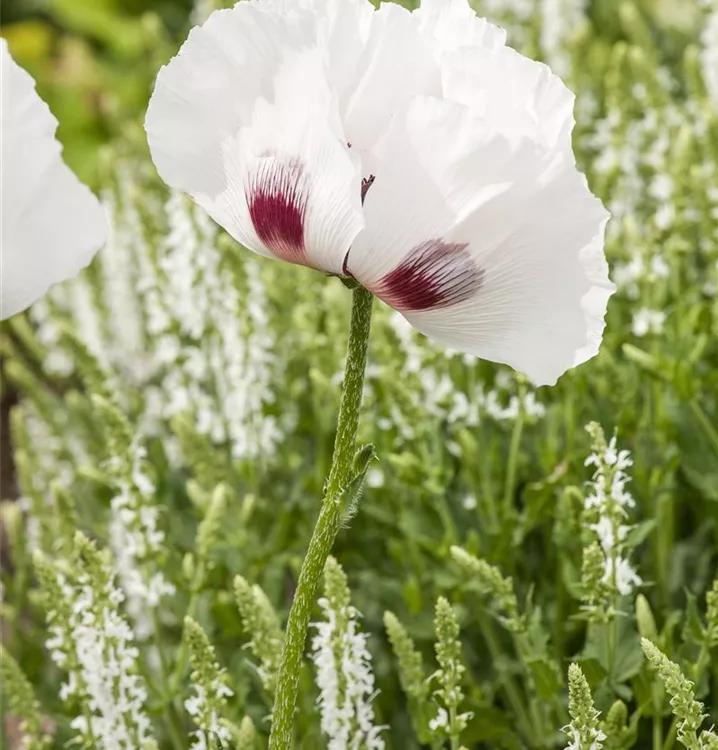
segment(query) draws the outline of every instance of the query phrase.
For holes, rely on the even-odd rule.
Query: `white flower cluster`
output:
[[[216,709],[211,707],[233,695],[233,691],[218,677],[210,686],[214,696],[208,701],[207,691],[201,684],[193,683],[194,694],[184,702],[185,708],[189,714],[200,728],[190,734],[193,739],[191,747],[194,750],[209,750],[216,746],[217,741],[221,743],[228,743],[231,738],[230,732],[220,721]]]
[[[179,332],[171,326],[159,333],[160,360],[169,367],[163,391],[170,395],[164,414],[166,418],[190,412],[198,433],[209,436],[214,443],[229,442],[232,455],[238,459],[254,459],[261,455],[270,455],[281,436],[276,420],[264,414],[264,407],[275,399],[271,386],[275,370],[274,339],[267,319],[265,294],[257,262],[252,258],[244,259],[243,266],[246,276],[246,299],[241,299],[237,281],[231,269],[223,265],[216,228],[206,215],[177,192],[173,192],[166,205],[169,233],[162,256],[161,267],[167,282],[166,304],[174,306]]]
[[[545,407],[537,400],[535,391],[527,389],[523,393],[517,394],[512,392],[515,388],[515,381],[507,371],[503,370],[496,376],[495,387],[486,392],[480,391],[477,397],[477,402],[487,416],[495,421],[516,421],[521,414],[533,421],[543,418],[545,414]],[[508,401],[505,400],[508,394]]]
[[[541,55],[551,67],[553,71],[564,79],[571,73],[571,60],[567,50],[567,42],[571,40],[571,35],[581,28],[581,24],[585,19],[587,0],[539,0],[539,10],[541,29],[540,39]]]
[[[609,105],[605,117],[595,120],[590,131],[583,138],[583,145],[594,154],[593,167],[595,184],[610,185],[608,206],[613,216],[607,227],[607,242],[620,251],[628,246],[632,255],[614,264],[612,276],[619,288],[635,300],[641,295],[641,282],[645,285],[644,293],[652,295],[652,307],[656,308],[655,281],[669,277],[665,237],[679,228],[684,234],[695,228],[698,250],[710,260],[718,254],[718,235],[704,230],[706,220],[713,221],[718,215],[718,191],[715,187],[716,167],[712,154],[706,103],[694,96],[678,107],[672,94],[677,84],[669,70],[659,68],[651,79],[634,84],[632,93],[638,105],[633,111],[617,102]],[[703,60],[706,86],[710,88],[717,66],[707,62],[715,57],[718,45],[713,37],[718,29],[718,9],[705,18]],[[691,160],[691,190],[677,192],[685,182],[684,168],[676,157],[676,145],[685,142],[689,133],[693,149]],[[584,97],[579,103],[581,108],[594,99]]]
[[[623,596],[629,595],[642,581],[625,556],[624,543],[632,525],[624,523],[628,515],[628,509],[635,507],[635,501],[626,487],[630,479],[626,471],[633,463],[628,450],[617,450],[615,435],[605,446],[603,450],[593,452],[585,461],[585,465],[596,467],[589,486],[591,491],[585,500],[585,508],[594,510],[598,519],[590,527],[596,535],[604,555],[605,561],[604,582]]]
[[[61,334],[56,317],[53,313],[55,306],[60,303],[60,309],[65,309],[67,305],[67,294],[70,283],[53,286],[46,295],[32,305],[28,311],[28,317],[34,323],[37,339],[45,349],[46,354],[42,362],[42,368],[48,375],[67,376],[73,372],[74,368],[72,357],[59,345]]]
[[[69,606],[69,618],[65,623],[53,613],[49,613],[51,637],[45,643],[55,663],[61,668],[69,669],[68,678],[61,688],[60,696],[63,701],[75,698],[88,709],[88,715],[77,716],[72,722],[72,727],[86,737],[92,738],[93,746],[101,750],[137,750],[150,736],[151,723],[144,710],[147,693],[137,672],[138,649],[133,645],[134,635],[131,628],[121,615],[118,608],[124,597],[121,591],[114,586],[110,575],[106,590],[98,593],[94,588],[99,584],[83,572],[71,583],[61,574],[56,575],[61,592]]]
[[[444,707],[438,706],[437,709],[437,715],[429,721],[429,728],[432,732],[436,732],[439,730],[446,730],[449,726],[449,713]]]
[[[74,370],[72,359],[62,344],[59,321],[64,319],[113,379],[113,390],[122,404],[128,401],[128,383],[134,395],[141,386],[144,402],[140,419],[145,433],[160,434],[174,415],[189,415],[195,429],[216,444],[228,444],[234,458],[251,460],[273,454],[285,426],[264,411],[274,400],[273,388],[279,365],[259,262],[253,257],[227,259],[216,227],[204,212],[178,192],[171,192],[164,206],[136,180],[129,165],[119,159],[116,170],[117,190],[104,192],[103,202],[111,223],[108,242],[98,256],[96,274],[83,273],[67,283],[53,288],[48,296],[33,306],[30,312],[40,342],[49,350],[42,365],[49,374],[69,375]],[[150,202],[157,226],[147,226],[138,209],[139,201]],[[171,458],[174,446],[170,439],[166,444]]]
[[[356,610],[350,605],[344,613],[335,612],[326,598],[320,598],[319,603],[327,620],[311,624],[318,631],[312,640],[312,657],[317,671],[316,682],[320,689],[319,705],[321,716],[321,729],[329,739],[328,750],[382,750],[386,745],[380,735],[383,727],[374,725],[374,712],[371,704],[376,694],[374,677],[371,666],[371,655],[367,647],[367,636],[359,630]],[[345,627],[340,626],[340,618]]]
[[[151,351],[146,339],[141,300],[139,295],[141,276],[145,268],[148,250],[134,202],[138,190],[126,166],[121,164],[117,168],[118,192],[106,189],[101,199],[108,219],[108,238],[94,265],[98,274],[83,272],[66,283],[53,287],[46,296],[30,307],[30,316],[37,327],[39,340],[47,347],[49,356],[42,366],[49,374],[68,375],[74,370],[72,359],[59,343],[58,317],[68,320],[76,334],[92,354],[107,368],[122,373],[122,381],[137,385],[143,384],[151,366]]]
[[[83,461],[86,456],[80,443],[68,436],[61,438],[56,431],[52,430],[31,405],[27,403],[22,406],[22,419],[28,443],[27,449],[33,453],[27,457],[30,462],[27,470],[22,470],[22,465],[18,467],[22,474],[21,488],[23,492],[17,500],[26,517],[26,542],[28,550],[32,552],[40,547],[41,537],[41,524],[46,520],[53,501],[51,489],[52,483],[56,482],[64,488],[68,488],[74,477],[73,465]]]
[[[643,337],[649,334],[659,334],[663,331],[663,327],[666,317],[666,312],[659,310],[653,310],[643,307],[634,313],[632,325],[632,331],[635,336],[639,337]]]
[[[508,370],[502,369],[497,374],[493,388],[487,390],[481,383],[469,393],[459,387],[451,376],[448,366],[452,358],[461,358],[468,367],[475,367],[475,358],[462,355],[458,352],[446,352],[437,360],[434,355],[435,349],[429,340],[418,341],[420,336],[400,314],[393,312],[389,321],[392,329],[399,341],[404,357],[401,367],[402,383],[408,378],[416,379],[418,388],[407,389],[406,396],[411,399],[411,407],[421,413],[452,425],[475,427],[484,417],[497,422],[513,422],[521,415],[531,421],[541,419],[545,414],[545,407],[538,401],[535,391],[528,387],[517,393],[516,380]],[[413,439],[417,420],[403,413],[397,403],[393,402],[390,406],[389,415],[379,420],[379,426],[383,429],[389,429],[394,425],[407,440]]]
[[[663,258],[659,255],[655,255],[647,261],[640,255],[625,263],[616,264],[613,274],[615,282],[627,295],[630,299],[635,300],[640,296],[639,282],[644,281],[651,285],[670,276],[670,269]]]
[[[134,624],[137,640],[146,640],[153,631],[153,621],[150,610],[157,608],[163,596],[172,596],[175,592],[175,587],[167,581],[161,572],[151,570],[149,560],[159,551],[164,540],[164,532],[157,528],[158,508],[154,501],[155,486],[143,468],[145,449],[135,441],[131,449],[132,473],[132,483],[121,479],[118,483],[119,491],[111,501],[112,514],[109,526],[110,541],[114,554],[117,574],[126,598],[126,609]]]
[[[99,255],[102,279],[103,301],[109,313],[111,324],[107,326],[105,337],[109,342],[107,354],[113,367],[122,372],[124,378],[133,383],[141,383],[145,379],[149,365],[147,355],[148,347],[144,332],[145,328],[137,291],[141,268],[137,259],[146,256],[147,249],[133,200],[133,184],[123,168],[118,176],[122,203],[118,202],[112,191],[106,191],[103,197],[103,203],[110,218],[110,230],[107,243]]]
[[[589,744],[582,740],[581,733],[578,729],[569,723],[563,730],[569,737],[569,743],[564,750],[602,750],[603,745],[603,741],[607,739],[605,733],[599,728],[590,728],[591,740]]]

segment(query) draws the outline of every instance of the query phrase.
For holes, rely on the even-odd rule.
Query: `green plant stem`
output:
[[[699,403],[694,399],[690,401],[690,406],[696,418],[712,446],[717,457],[718,455],[718,433],[711,422],[709,418],[705,413]]]
[[[516,474],[522,434],[525,420],[525,416],[523,406],[525,391],[525,387],[522,383],[519,388],[519,405],[518,414],[515,422],[513,428],[509,452],[504,491],[504,518],[510,518],[514,509],[514,493],[516,478]]]
[[[536,688],[526,656],[531,650],[526,633],[514,633],[513,637],[514,649],[522,665],[525,676],[526,692],[528,696],[531,692],[536,693]],[[548,736],[545,719],[545,712],[541,710],[541,704],[548,702],[537,699],[533,699],[529,701],[529,708],[533,731],[538,732],[538,736],[543,737]],[[563,707],[558,699],[557,694],[553,696],[552,703],[557,716],[561,716]]]
[[[456,731],[456,706],[451,706],[449,710],[449,726],[451,730],[450,744],[451,750],[459,750],[460,746],[459,736]]]
[[[170,700],[174,700],[175,696],[178,692],[187,667],[189,656],[189,645],[186,638],[183,637],[180,645],[179,652],[175,668],[169,683],[169,690]],[[205,565],[203,560],[197,562],[197,567],[192,582],[190,599],[186,613],[186,616],[195,619],[199,604],[200,590],[203,584],[205,575]]]
[[[525,706],[529,703],[522,694],[512,675],[507,672],[501,675],[501,685],[512,708],[525,737],[532,740],[539,735],[535,730],[531,719],[527,713]],[[482,612],[477,617],[478,624],[492,660],[493,664],[498,666],[501,662],[502,658],[501,650],[498,644],[491,624]]]
[[[361,286],[353,289],[353,300],[344,381],[338,418],[332,465],[325,485],[324,498],[299,578],[287,625],[285,641],[278,676],[273,711],[269,750],[287,750],[291,749],[293,721],[298,688],[298,681],[310,615],[315,602],[318,586],[326,561],[342,522],[341,499],[352,473],[369,338],[373,296]]]
[[[165,720],[169,729],[170,739],[175,750],[182,750],[183,746],[186,742],[186,736],[182,729],[182,721],[173,694],[165,709]],[[162,642],[161,631],[161,627],[156,608],[152,608],[152,619],[155,641],[159,655],[160,665],[160,671],[165,689],[169,683],[169,666],[164,651],[161,646]]]
[[[663,719],[657,711],[653,717],[653,737],[652,746],[653,750],[661,750],[663,746]]]
[[[187,740],[186,735],[182,728],[181,719],[174,703],[169,704],[165,712],[165,720],[169,729],[172,746],[177,750],[182,750],[186,745]]]

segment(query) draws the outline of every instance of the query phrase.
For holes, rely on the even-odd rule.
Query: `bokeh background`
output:
[[[96,179],[97,148],[111,140],[117,133],[118,123],[140,115],[148,100],[152,81],[159,65],[168,58],[188,29],[193,6],[190,0],[3,0],[1,33],[7,40],[15,60],[34,76],[39,92],[60,122],[58,136],[65,146],[65,160],[86,180]]]
[[[93,180],[97,146],[109,141],[128,118],[139,118],[147,102],[156,69],[174,53],[193,22],[201,20],[212,7],[232,3],[206,0],[3,0],[0,32],[8,41],[14,58],[36,78],[38,90],[60,122],[58,134],[65,147],[66,160],[84,179]],[[527,21],[543,14],[563,14],[569,26],[578,7],[592,25],[601,30],[600,44],[607,49],[617,42],[632,40],[619,9],[636,9],[658,36],[663,64],[672,67],[679,64],[686,45],[698,41],[703,28],[706,3],[699,0],[587,0],[472,0],[472,7],[487,17],[509,27],[511,44],[521,51],[535,57],[550,57],[540,32],[524,31]],[[415,0],[404,0],[407,7],[416,6]]]

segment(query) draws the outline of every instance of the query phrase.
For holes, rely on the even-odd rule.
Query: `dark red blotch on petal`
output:
[[[304,228],[307,206],[307,182],[302,164],[298,160],[294,159],[284,161],[274,156],[268,156],[250,182],[246,194],[249,213],[259,240],[274,254],[284,260],[302,265],[306,264],[306,252],[304,240]]]
[[[477,267],[467,248],[467,243],[452,243],[437,239],[428,240],[413,248],[401,264],[382,278],[373,288],[374,293],[389,305],[402,312],[413,312],[447,307],[463,301],[473,296],[481,286],[484,274],[483,270]]]

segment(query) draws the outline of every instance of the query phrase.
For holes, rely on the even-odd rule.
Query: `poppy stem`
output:
[[[371,319],[373,296],[360,285],[353,289],[353,300],[344,379],[331,468],[326,481],[322,505],[300,573],[287,625],[285,641],[276,685],[269,750],[289,750],[292,746],[292,732],[299,677],[310,616],[317,597],[317,591],[326,561],[342,523],[342,496],[353,476],[357,434],[367,356]]]

